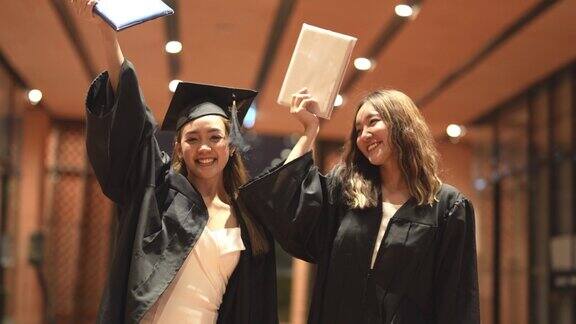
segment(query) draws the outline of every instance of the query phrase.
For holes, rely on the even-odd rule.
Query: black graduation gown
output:
[[[103,294],[98,317],[98,323],[137,323],[159,297],[173,279],[205,227],[208,217],[207,209],[200,195],[184,176],[171,171],[169,157],[160,151],[155,135],[156,124],[142,97],[132,64],[126,60],[122,66],[116,96],[112,91],[106,71],[94,80],[87,95],[87,149],[89,158],[103,191],[118,207],[118,226],[108,281]],[[246,227],[239,218],[245,250],[241,252],[240,260],[228,283],[219,312],[218,323],[277,323],[275,263],[273,248],[264,256],[253,257]],[[271,233],[265,232],[272,248]]]
[[[450,324],[479,324],[479,304],[475,242],[474,215],[471,203],[451,186],[443,185],[439,195],[439,202],[431,206],[418,206],[414,198],[409,199],[391,219],[376,258],[374,268],[370,271],[370,263],[382,215],[381,201],[375,208],[352,209],[344,205],[338,183],[319,173],[309,153],[289,163],[266,172],[240,189],[240,199],[252,214],[261,220],[284,249],[292,255],[317,265],[317,270],[308,323],[383,323],[406,324],[427,323]]]

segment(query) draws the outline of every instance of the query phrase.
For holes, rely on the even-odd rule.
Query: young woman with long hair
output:
[[[291,112],[304,126],[305,131],[284,164],[261,175],[240,189],[240,197],[247,209],[265,224],[282,247],[292,255],[317,265],[309,322],[315,324],[325,323],[464,324],[479,324],[479,311],[474,216],[471,202],[455,188],[441,182],[438,175],[438,154],[430,131],[418,109],[409,97],[397,90],[382,90],[371,93],[359,103],[341,161],[326,177],[318,172],[310,152],[319,131],[319,119],[306,109],[315,101],[304,89],[293,96]]]
[[[109,70],[102,73],[91,84],[86,100],[87,144],[88,156],[103,191],[117,206],[118,224],[108,282],[104,290],[98,317],[98,323],[196,323],[200,324],[229,323],[278,323],[276,308],[275,264],[271,235],[237,204],[238,187],[248,180],[241,156],[242,148],[238,126],[256,94],[252,91],[189,83],[179,83],[161,128],[176,132],[173,159],[160,150],[156,136],[156,123],[142,96],[133,65],[124,58],[115,33],[101,21],[100,27]],[[76,0],[74,4],[80,16],[93,20],[92,9],[96,1]]]

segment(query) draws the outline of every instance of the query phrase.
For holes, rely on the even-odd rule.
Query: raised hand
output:
[[[292,95],[292,101],[290,111],[291,114],[297,118],[304,127],[304,133],[291,151],[284,163],[288,163],[312,150],[317,136],[319,132],[319,118],[309,110],[313,105],[317,105],[317,101],[309,94],[306,88],[304,88]]]
[[[292,101],[290,109],[290,113],[299,120],[304,127],[306,134],[317,133],[319,129],[319,118],[309,110],[313,105],[317,105],[316,100],[308,92],[306,88],[303,88],[296,93],[292,95]]]
[[[93,8],[98,2],[98,0],[69,0],[70,4],[78,16],[84,20],[93,23],[98,23],[103,21],[97,17],[94,13]]]
[[[98,25],[102,39],[102,43],[106,57],[107,67],[110,82],[114,91],[117,88],[121,67],[124,61],[124,57],[117,38],[116,32],[94,13],[94,7],[98,2],[98,0],[69,0],[72,8],[81,19]]]

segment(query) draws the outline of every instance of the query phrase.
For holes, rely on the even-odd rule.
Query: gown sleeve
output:
[[[125,60],[121,67],[117,91],[115,94],[109,81],[108,72],[103,72],[92,83],[89,89],[86,100],[86,145],[89,160],[93,168],[104,194],[116,203],[121,205],[128,202],[132,194],[138,192],[137,188],[143,188],[148,180],[154,177],[155,166],[164,162],[165,158],[160,151],[154,135],[156,123],[152,114],[146,105],[138,84],[136,73],[133,66],[129,61]]]
[[[479,301],[475,232],[474,210],[470,202],[461,196],[448,211],[445,217],[439,249],[439,257],[435,272],[435,290],[436,294],[435,305],[437,323],[454,324],[480,324]]]
[[[332,220],[332,199],[328,189],[328,179],[319,173],[318,167],[314,166],[311,153],[307,153],[301,157],[281,166],[265,172],[241,188],[239,195],[241,201],[252,215],[265,225],[285,251],[293,256],[315,264],[326,245],[326,240]]]

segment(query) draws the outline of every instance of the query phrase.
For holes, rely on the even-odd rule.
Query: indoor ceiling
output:
[[[400,1],[378,0],[245,0],[241,1],[207,0],[168,1],[176,10],[175,16],[155,20],[121,32],[119,37],[125,54],[136,66],[146,99],[158,119],[163,116],[172,95],[167,86],[172,79],[258,89],[256,131],[267,134],[290,134],[300,128],[288,113],[288,109],[275,102],[302,23],[307,23],[358,37],[353,57],[368,57],[376,63],[371,71],[359,72],[350,64],[342,87],[344,103],[323,126],[321,136],[338,140],[346,136],[351,126],[356,101],[371,90],[379,88],[396,88],[405,92],[418,103],[437,136],[451,123],[466,124],[481,116],[502,102],[576,58],[576,0],[543,1],[529,0],[451,0],[406,1],[418,7],[417,15],[407,19],[396,16],[393,9]],[[0,52],[2,59],[24,86],[41,89],[44,95],[41,109],[47,109],[55,118],[78,119],[83,117],[84,96],[91,79],[105,67],[98,30],[93,26],[78,20],[68,6],[68,0],[1,0],[3,9],[0,13]],[[164,43],[175,38],[183,43],[183,51],[177,55],[164,52]]]

